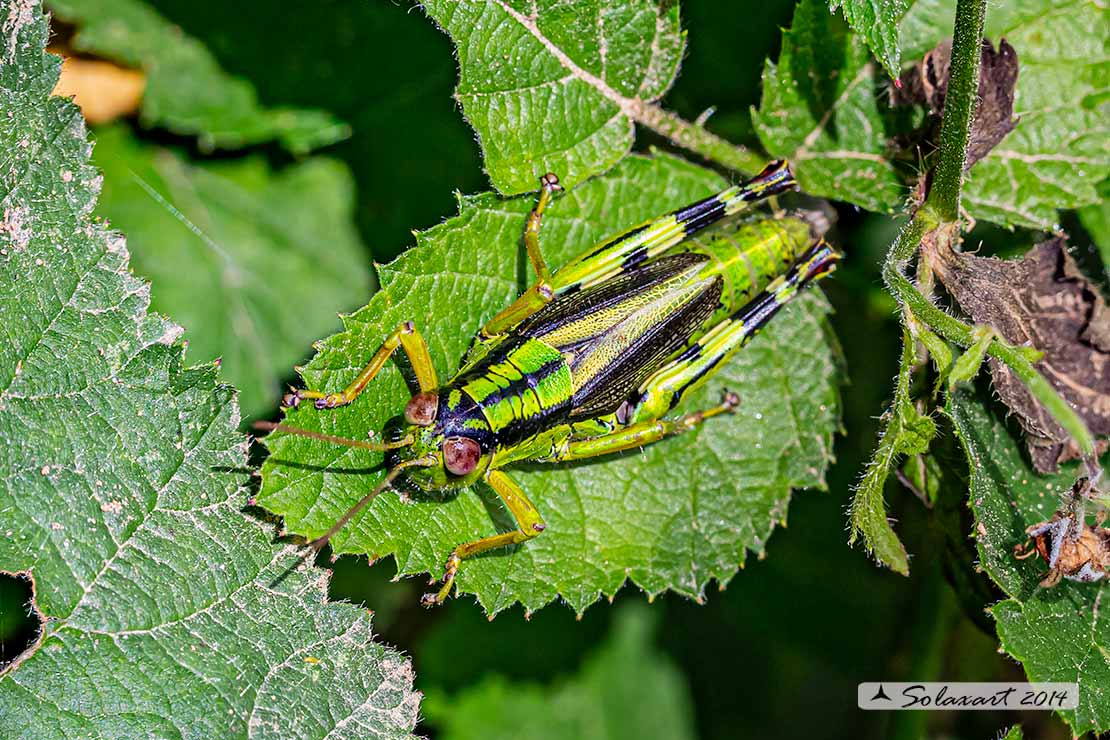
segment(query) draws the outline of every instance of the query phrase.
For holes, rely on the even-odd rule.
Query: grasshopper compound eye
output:
[[[421,392],[413,396],[406,406],[404,413],[405,419],[411,424],[419,426],[430,426],[435,422],[438,408],[438,397],[432,392]]]
[[[450,437],[445,440],[442,447],[445,467],[452,475],[463,476],[473,471],[477,465],[481,454],[480,448],[477,442],[469,438],[463,437]]]

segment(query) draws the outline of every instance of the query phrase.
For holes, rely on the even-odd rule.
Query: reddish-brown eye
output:
[[[438,397],[432,392],[422,392],[413,396],[405,407],[404,416],[410,424],[421,426],[430,426],[436,419],[438,407]]]
[[[466,475],[473,471],[479,462],[481,451],[477,441],[464,437],[450,437],[445,440],[442,447],[446,469],[451,473],[458,476]]]

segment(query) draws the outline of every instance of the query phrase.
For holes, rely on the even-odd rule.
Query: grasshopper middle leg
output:
[[[425,594],[421,602],[426,606],[433,606],[443,602],[449,595],[462,561],[467,558],[489,550],[517,544],[538,536],[545,528],[542,517],[520,487],[505,473],[499,470],[494,470],[487,476],[486,480],[503,501],[517,523],[517,529],[465,543],[456,547],[447,560],[442,586],[438,592]]]
[[[531,263],[538,280],[507,308],[499,313],[485,325],[481,331],[482,337],[491,337],[505,332],[550,302],[555,296],[551,273],[542,254],[539,239],[540,227],[543,215],[552,198],[554,193],[562,189],[555,174],[547,173],[541,179],[541,193],[535,206],[529,215],[524,234],[524,243]]]
[[[561,462],[581,460],[642,447],[665,438],[689,431],[707,419],[732,411],[740,402],[739,396],[732,392],[725,392],[721,402],[715,406],[674,419],[655,419],[636,422],[599,436],[579,439],[572,439],[565,448],[546,460],[550,462]]]

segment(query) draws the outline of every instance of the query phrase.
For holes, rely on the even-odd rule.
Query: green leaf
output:
[[[1021,725],[1015,725],[1007,730],[1004,734],[1000,734],[999,740],[1023,740],[1023,733]]]
[[[266,414],[275,407],[290,366],[304,358],[308,343],[339,325],[335,311],[360,306],[372,290],[371,268],[353,225],[354,186],[344,165],[331,159],[313,158],[274,174],[262,157],[192,164],[171,151],[139,143],[121,126],[98,130],[95,160],[105,177],[97,212],[128,234],[134,270],[152,281],[152,308],[176,317],[187,329],[191,358],[206,360],[222,356],[225,375],[240,389],[240,402],[248,418]]]
[[[1079,709],[1061,713],[1076,733],[1103,732],[1110,727],[1110,654],[1105,647],[1110,641],[1110,625],[1099,617],[1099,605],[1109,587],[1106,583],[1086,584],[1065,581],[1050,590],[1037,586],[1048,567],[1040,558],[1016,559],[1012,548],[1027,541],[1025,528],[1051,518],[1075,479],[1074,465],[1055,475],[1039,475],[1030,467],[1020,444],[981,398],[959,390],[949,398],[948,411],[968,457],[970,472],[970,504],[976,519],[975,537],[982,567],[1009,597],[991,609],[1004,650],[1023,663],[1027,675],[1034,681],[1078,681],[1081,687]]]
[[[535,610],[560,595],[580,611],[604,594],[613,595],[628,578],[652,594],[668,589],[699,598],[710,578],[727,583],[750,550],[761,554],[775,522],[784,520],[790,488],[822,486],[839,417],[836,354],[826,333],[827,302],[815,290],[790,307],[686,406],[692,410],[716,403],[724,386],[740,392],[742,403],[736,413],[632,454],[575,466],[514,468],[513,473],[547,520],[544,535],[519,547],[467,561],[457,582],[461,591],[473,593],[491,614],[518,602]],[[532,197],[506,200],[487,194],[461,199],[459,215],[417,237],[417,246],[381,270],[382,287],[367,307],[345,320],[346,332],[327,339],[303,375],[308,388],[340,388],[356,374],[389,333],[403,321],[413,320],[427,339],[440,377],[449,378],[480,325],[518,295],[527,267],[519,244]],[[556,267],[603,238],[722,187],[719,177],[670,156],[629,157],[609,175],[591,180],[556,200],[545,216],[541,238],[548,263]],[[401,574],[442,573],[444,559],[458,543],[504,530],[509,525],[494,495],[485,488],[448,495],[417,492],[405,498],[386,492],[332,540],[335,551],[395,556]],[[270,441],[271,457],[265,462],[259,504],[284,516],[289,532],[319,536],[380,477],[380,455],[287,436]],[[304,406],[288,416],[293,425],[361,439],[401,412],[410,394],[392,362],[353,405],[321,413]]]
[[[920,342],[925,348],[932,360],[938,376],[937,381],[938,387],[946,381],[952,365],[952,352],[947,342],[911,315],[907,313],[907,321],[906,325],[915,341]]]
[[[913,492],[930,508],[934,507],[937,503],[943,479],[943,471],[940,464],[934,455],[927,454],[930,446],[926,446],[924,450],[906,458],[901,467],[901,472]]]
[[[987,14],[985,36],[994,39],[1005,37],[1018,53],[1020,67],[1013,112],[1021,118],[1015,130],[970,171],[963,193],[963,206],[976,218],[1004,225],[1059,230],[1057,211],[1101,201],[1097,186],[1110,172],[1110,53],[1110,35],[1091,32],[1110,25],[1110,11],[1095,0],[1038,0],[1024,3],[1002,4]],[[955,0],[919,0],[907,14],[902,27],[903,48],[908,56],[918,56],[951,34]]]
[[[975,326],[972,334],[974,341],[968,348],[959,355],[952,366],[948,381],[948,387],[950,392],[959,384],[972,381],[978,374],[991,344],[999,334],[991,325]]]
[[[905,402],[899,406],[898,417],[899,430],[895,438],[895,454],[906,455],[914,455],[926,453],[932,440],[936,435],[936,423],[931,417],[921,414],[912,402]]]
[[[1110,173],[1110,79],[1110,35],[1091,31],[1110,26],[1110,13],[1091,0],[1078,2],[1045,4],[1041,14],[1005,30],[1005,35],[1018,52],[1021,65],[1014,110],[1022,118],[1016,129],[972,170],[963,195],[973,216],[1003,224],[1058,230],[1056,211],[1099,201],[1096,185]]]
[[[1006,37],[1018,52],[1020,67],[1014,111],[1021,118],[1015,130],[970,172],[963,191],[963,205],[975,218],[1008,225],[1058,230],[1056,211],[1099,201],[1096,187],[1110,168],[1110,140],[1106,123],[1110,118],[1110,65],[1106,35],[1089,33],[1108,24],[1107,10],[1091,0],[1041,0],[993,9],[987,18],[987,37]],[[813,194],[855,203],[872,211],[894,211],[907,194],[889,157],[888,144],[893,123],[864,43],[879,27],[873,24],[857,38],[840,19],[830,16],[818,0],[804,0],[797,6],[792,28],[785,32],[779,62],[765,65],[763,102],[752,117],[761,140],[771,154],[793,159],[802,188]],[[902,18],[899,44],[908,58],[920,58],[940,40],[952,35],[955,0],[919,0]],[[855,17],[844,4],[850,22]]]
[[[456,43],[461,77],[456,94],[465,115],[478,134],[487,171],[494,187],[507,195],[537,190],[539,176],[549,171],[557,173],[567,187],[612,167],[630,151],[634,136],[633,117],[641,107],[661,97],[674,81],[683,52],[685,35],[680,28],[678,3],[664,0],[587,0],[570,5],[552,0],[533,3],[505,0],[478,0],[462,3],[452,0],[428,0],[422,4],[429,15]]]
[[[274,140],[296,155],[348,138],[351,129],[325,111],[262,107],[254,87],[246,80],[229,75],[205,47],[140,0],[47,0],[48,7],[62,19],[79,27],[72,43],[76,50],[107,58],[122,64],[142,69],[147,78],[140,115],[144,126],[165,128],[175,133],[198,136],[201,149],[234,149]]]
[[[830,14],[822,0],[802,0],[797,4],[791,29],[784,31],[782,49],[777,62],[766,61],[763,76],[763,97],[759,109],[752,109],[753,122],[763,146],[774,156],[792,159],[801,188],[811,194],[854,203],[870,210],[890,212],[897,208],[907,192],[891,163],[884,156],[888,139],[882,111],[887,107],[876,93],[875,68],[863,39],[851,33],[843,20]]]
[[[902,575],[909,575],[908,554],[887,518],[886,507],[883,495],[887,477],[897,458],[897,433],[884,432],[874,453],[854,494],[850,517],[851,533],[849,544],[853,544],[862,536],[868,550],[877,562]]]
[[[844,17],[853,30],[862,36],[875,56],[882,64],[890,78],[898,78],[900,71],[900,50],[898,44],[898,24],[910,5],[907,0],[829,0],[830,13],[842,8]]]
[[[659,615],[640,604],[617,611],[609,638],[584,660],[579,672],[550,686],[514,682],[494,675],[450,698],[431,694],[424,704],[425,714],[444,740],[479,738],[486,740],[598,740],[626,738],[680,740],[696,737],[693,728],[693,711],[685,677],[671,661],[653,645]]]
[[[368,615],[350,605],[325,603],[325,578],[299,565],[293,548],[273,544],[270,530],[240,513],[247,485],[246,440],[236,430],[240,418],[232,387],[218,383],[214,366],[184,367],[180,327],[148,310],[148,288],[130,274],[124,238],[90,217],[100,179],[88,159],[91,144],[79,111],[71,102],[51,96],[61,59],[43,52],[49,29],[37,2],[0,4],[0,108],[7,113],[0,137],[0,328],[0,571],[26,573],[35,580],[37,609],[45,620],[42,640],[0,675],[0,713],[8,736],[46,738],[192,737],[407,737],[415,724],[418,696],[411,689],[411,666],[401,655],[372,642]]]
[[[920,413],[908,395],[915,361],[915,342],[908,330],[903,332],[903,346],[891,409],[884,416],[884,422],[877,447],[854,494],[850,515],[851,526],[850,545],[862,536],[867,547],[878,562],[903,575],[909,574],[909,560],[905,549],[887,518],[886,507],[883,494],[887,479],[898,458],[905,455],[920,455],[927,452],[937,432],[936,423],[931,417]]]

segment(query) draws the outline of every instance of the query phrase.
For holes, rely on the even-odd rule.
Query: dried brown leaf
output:
[[[1029,526],[1026,530],[1030,542],[1014,547],[1014,554],[1019,560],[1037,554],[1050,568],[1040,583],[1041,587],[1054,587],[1064,579],[1085,583],[1103,580],[1110,571],[1110,528],[1089,525],[1083,519],[1076,519],[1063,512],[1057,512],[1052,519]],[[1080,483],[1086,484],[1087,478],[1081,478]]]
[[[1068,253],[1064,237],[1055,237],[1032,248],[1020,261],[978,257],[941,247],[931,241],[923,244],[937,274],[957,303],[977,324],[993,326],[1006,341],[1016,345],[1031,345],[1045,354],[1035,366],[1080,415],[1096,437],[1110,436],[1110,317],[1103,299],[1093,284],[1084,277]],[[992,358],[990,364],[994,385],[1002,401],[1014,412],[1027,435],[1027,444],[1035,467],[1042,472],[1054,471],[1059,462],[1079,456],[1069,436],[1005,365]]]
[[[979,88],[979,103],[972,126],[965,168],[969,168],[985,156],[1016,126],[1017,120],[1013,115],[1014,93],[1019,69],[1017,53],[1005,39],[1001,40],[997,51],[989,40],[983,39]],[[892,88],[891,105],[908,104],[926,104],[937,124],[943,111],[950,69],[951,40],[944,40],[924,56],[921,62],[900,76],[901,87]]]

